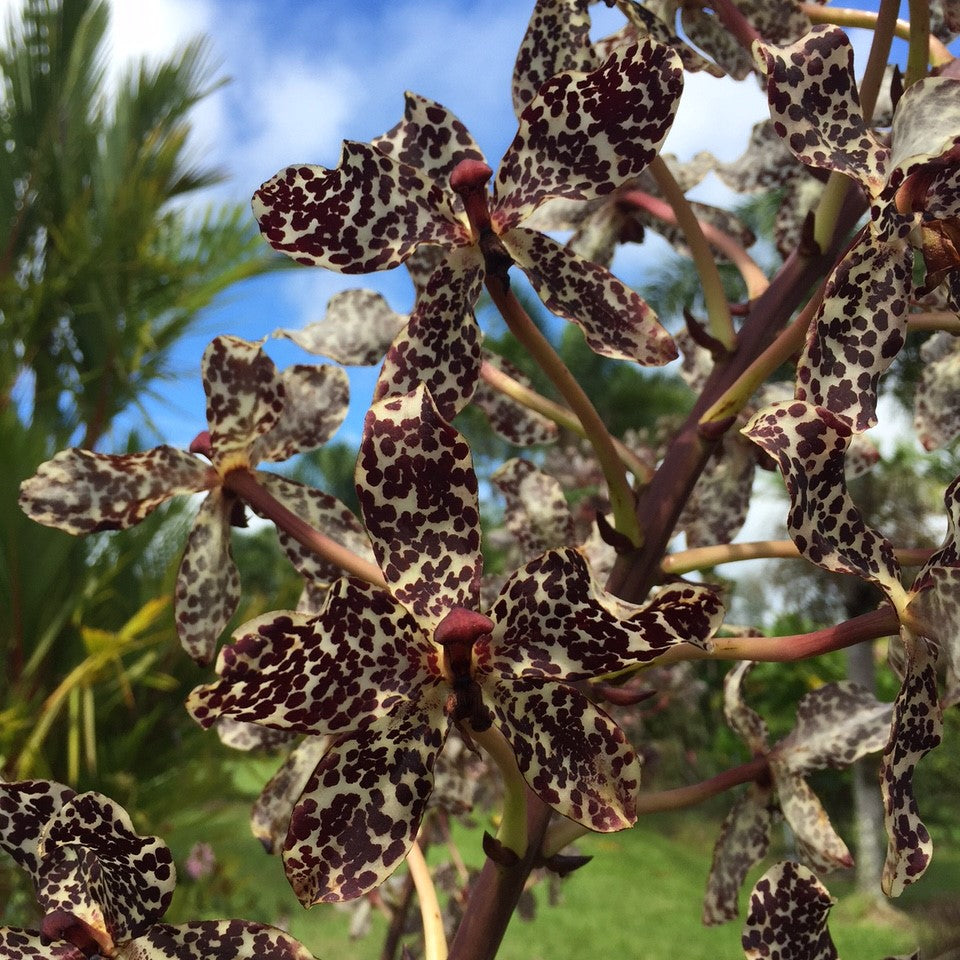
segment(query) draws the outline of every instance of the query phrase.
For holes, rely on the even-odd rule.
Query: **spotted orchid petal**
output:
[[[748,444],[740,438],[726,437],[707,465],[682,510],[677,526],[685,533],[688,548],[732,541],[743,525],[749,508],[756,465],[754,453]]]
[[[51,943],[37,931],[26,929],[18,929],[0,926],[0,956],[17,960],[84,960],[85,954],[71,943],[59,941]]]
[[[826,889],[812,872],[802,865],[784,860],[770,868],[758,881],[751,894],[750,907],[741,938],[746,960],[837,960],[838,955],[827,927],[827,918],[834,901]]]
[[[814,869],[823,872],[853,866],[853,860],[846,845],[833,828],[829,818],[819,799],[804,779],[783,769],[775,757],[771,757],[771,767],[779,806],[795,837],[801,858]]]
[[[38,843],[45,826],[76,793],[72,788],[56,782],[41,780],[27,780],[15,782],[0,782],[0,848],[11,856],[17,864],[29,872],[36,884],[39,870],[39,856]]]
[[[845,32],[837,27],[819,25],[792,45],[780,48],[765,45],[760,48],[767,61],[767,91],[774,128],[804,165],[845,173],[863,185],[872,196],[878,196],[885,183],[888,152],[864,122],[853,67],[853,49]]]
[[[519,770],[530,787],[544,802],[565,816],[594,831],[611,832],[631,826],[636,820],[636,794],[640,781],[640,765],[636,755],[620,728],[603,712],[576,690],[560,684],[547,684],[527,681],[501,682],[492,681],[483,686],[488,693],[501,730],[513,748]]]
[[[505,462],[490,478],[506,499],[504,518],[505,526],[516,542],[524,560],[530,560],[550,549],[577,545],[573,520],[561,486],[557,480],[540,471],[529,461],[515,458]]]
[[[44,826],[39,845],[40,865],[36,896],[44,913],[42,932],[56,940],[56,931],[79,921],[97,935],[97,942],[107,944],[136,937],[164,914],[171,900],[176,881],[172,855],[166,844],[157,837],[137,835],[127,811],[103,795],[93,792],[78,794],[67,800]]]
[[[752,782],[736,801],[724,820],[715,846],[702,911],[702,922],[709,926],[723,923],[737,916],[739,892],[748,871],[765,856],[768,849],[775,811],[771,788]]]
[[[359,521],[345,505],[334,497],[316,489],[279,476],[258,471],[257,480],[274,498],[307,524],[364,559],[374,563],[374,557],[367,535]],[[342,576],[342,570],[283,531],[278,529],[278,538],[281,546],[295,568],[305,579],[321,583],[328,583]]]
[[[435,627],[453,606],[477,608],[482,567],[477,485],[468,444],[462,436],[439,415],[427,390],[422,386],[409,395],[389,398],[374,405],[367,414],[356,470],[356,480],[361,512],[382,570],[394,596],[412,612],[424,627]]]
[[[236,466],[250,466],[249,450],[254,442],[278,422],[285,398],[281,377],[271,359],[262,351],[260,343],[248,341],[232,336],[217,336],[205,349],[201,364],[204,390],[206,394],[206,411],[214,462],[222,473]]]
[[[512,398],[488,385],[482,378],[478,383],[471,402],[481,409],[488,419],[491,427],[501,438],[514,445],[522,447],[556,442],[559,432],[557,424],[544,416],[520,404]],[[527,387],[533,386],[524,373],[504,358],[483,349],[481,356],[483,363],[487,363],[505,373],[514,380]]]
[[[935,659],[923,638],[912,641],[908,649],[907,670],[895,703],[889,742],[884,751],[880,776],[881,794],[883,798],[888,845],[881,881],[882,890],[889,896],[899,896],[906,886],[917,881],[926,870],[932,857],[933,844],[928,831],[921,819],[913,791],[913,775],[917,763],[941,742],[943,721],[937,690]]]
[[[852,422],[856,431],[861,432],[876,425],[877,383],[905,342],[908,318],[908,298],[911,290],[912,250],[907,244],[886,243],[878,245],[866,229],[827,279],[823,301],[812,324],[807,345],[797,369],[797,398],[822,406]]]
[[[238,503],[233,495],[218,488],[210,492],[200,507],[190,532],[178,570],[174,599],[174,613],[177,632],[185,651],[198,663],[206,664],[212,659],[217,641],[239,604],[241,593],[239,572],[232,557],[230,525],[231,515]]]
[[[664,365],[678,356],[674,343],[644,300],[605,269],[580,257],[544,234],[516,227],[501,237],[503,243],[530,281],[542,301],[553,313],[577,324],[583,332],[587,343],[596,353],[610,358],[632,360],[644,365]]]
[[[491,216],[500,235],[517,225],[545,201],[555,196],[583,200],[605,195],[646,167],[656,155],[671,126],[682,87],[682,67],[676,55],[666,47],[647,39],[615,51],[601,66],[589,73],[568,72],[555,75],[545,82],[521,114],[518,132],[503,158],[496,176],[495,197]]]
[[[302,263],[322,266],[346,274],[365,273],[397,267],[421,244],[459,245],[465,241],[464,229],[450,203],[451,193],[423,172],[390,157],[371,145],[347,140],[343,146],[338,167],[334,169],[305,165],[287,167],[261,186],[253,198],[253,209],[261,230],[271,246]]]
[[[406,92],[404,118],[387,133],[372,140],[371,145],[391,158],[420,171],[435,183],[445,186],[455,166],[463,160],[468,159],[484,162],[484,156],[463,123],[445,107],[416,93]]]
[[[725,718],[728,724],[745,742],[753,754],[758,755],[766,754],[769,750],[769,733],[767,725],[763,718],[747,704],[742,695],[742,684],[747,675],[753,670],[755,663],[751,661],[741,661],[725,675],[723,687],[724,695],[723,706]]]
[[[801,774],[818,769],[847,767],[863,756],[883,749],[888,739],[892,705],[878,700],[868,689],[847,681],[826,684],[806,694],[797,705],[797,722],[792,731],[773,748],[779,765],[794,774]]]
[[[742,432],[778,461],[791,502],[787,520],[788,530],[801,554],[812,562],[831,572],[848,573],[877,584],[886,591],[898,594],[902,591],[899,566],[890,543],[880,534],[868,526],[847,492],[844,475],[844,457],[853,431],[849,423],[829,411],[805,402],[796,400],[773,404],[760,411],[747,425]]]
[[[168,446],[162,446],[140,453],[117,455],[101,454],[82,449],[67,449],[39,466],[34,476],[22,482],[20,489],[20,507],[28,517],[40,523],[77,535],[109,530],[125,529],[138,523],[161,504],[172,497],[202,491],[214,483],[209,466],[195,456]]]
[[[922,367],[915,397],[914,422],[918,441],[928,451],[946,446],[960,434],[960,339],[945,331],[940,331],[931,336],[920,349]]]
[[[905,90],[894,114],[891,135],[892,146],[889,161],[889,190],[895,189],[907,178],[921,168],[939,162],[960,143],[960,81],[947,77],[925,77]],[[949,164],[955,169],[957,158],[953,157]]]
[[[155,924],[141,936],[119,947],[116,960],[243,960],[313,960],[312,954],[299,942],[277,928],[247,920],[232,919],[228,920],[201,920],[178,924]]]
[[[547,551],[512,575],[505,584],[490,614],[496,626],[485,648],[481,640],[476,649],[482,668],[506,678],[575,681],[595,678],[654,660],[670,647],[685,641],[703,647],[722,622],[723,609],[716,595],[706,587],[684,584],[665,586],[644,606],[631,605],[603,591],[594,579],[584,555],[577,550],[570,548]]]
[[[660,9],[656,11],[638,0],[618,0],[618,6],[629,21],[625,28],[596,42],[594,46],[600,56],[604,56],[614,49],[639,37],[649,37],[675,51],[680,58],[685,70],[692,72],[703,72],[716,77],[724,76],[724,69],[713,63],[682,39],[673,28],[671,14],[675,12],[675,8]]]
[[[416,704],[406,704],[365,731],[342,739],[325,754],[307,784],[293,812],[282,855],[287,878],[302,903],[339,902],[362,896],[383,882],[404,859],[415,838],[433,785],[433,767],[446,736],[447,720],[443,713],[443,695],[432,699],[424,697]]]
[[[307,352],[328,357],[341,364],[363,366],[375,364],[381,360],[393,340],[409,320],[408,315],[396,313],[380,293],[364,289],[351,289],[336,294],[329,300],[323,321],[309,324],[301,330],[281,329],[274,332],[274,336],[281,336],[291,340]]]
[[[374,394],[374,401],[414,391],[421,382],[427,387],[441,417],[449,421],[469,403],[478,382],[481,362],[480,332],[474,317],[474,307],[479,296],[482,282],[482,259],[472,247],[453,251],[438,267],[417,296],[415,307],[406,327],[401,330],[387,352]]]
[[[358,580],[343,578],[330,589],[322,612],[313,618],[291,612],[268,614],[243,626],[233,643],[222,648],[217,663],[218,682],[195,688],[187,699],[188,712],[205,728],[222,716],[309,734],[337,734],[363,730],[398,706],[440,671],[435,663],[428,669],[428,659],[436,656],[435,649],[408,612],[384,591]]]
[[[683,8],[681,12],[681,24],[685,35],[699,47],[709,52],[710,56],[716,61],[722,74],[727,75],[736,80],[742,80],[754,70],[754,63],[748,51],[726,30],[718,27],[715,17],[703,11]]]
[[[245,752],[256,751],[271,752],[290,743],[297,735],[289,731],[284,731],[260,726],[256,724],[232,720],[227,717],[221,717],[216,724],[217,735],[223,745],[236,750]]]
[[[585,5],[574,0],[538,0],[521,43],[514,67],[512,89],[514,112],[520,117],[524,109],[535,97],[541,86],[556,74],[573,71],[588,72],[596,67],[598,58],[590,42],[591,19]]]
[[[308,736],[292,750],[278,770],[261,791],[251,811],[251,831],[269,853],[279,853],[288,830],[293,809],[318,764],[334,742],[334,738]]]
[[[919,571],[911,589],[912,597],[907,610],[917,615],[932,639],[936,640],[944,654],[948,667],[960,676],[960,563],[960,476],[948,486],[944,496],[947,520],[947,530],[943,544],[929,559]]]
[[[347,413],[349,401],[349,380],[345,371],[332,365],[295,365],[284,370],[281,376],[284,392],[283,408],[278,420],[270,429],[251,444],[250,457],[252,462],[264,461],[275,462],[288,459],[297,453],[312,450],[326,443],[340,426]]]

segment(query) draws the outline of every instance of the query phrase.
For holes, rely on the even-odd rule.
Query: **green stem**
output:
[[[448,952],[441,911],[435,888],[424,855],[419,845],[415,840],[407,856],[407,865],[415,886],[420,907],[424,937],[425,960],[446,960]]]
[[[677,576],[696,570],[708,568],[727,563],[756,559],[796,559],[802,556],[792,540],[773,540],[714,545],[689,549],[666,556],[660,565],[665,574]],[[932,554],[933,550],[905,548],[894,551],[900,564],[918,566],[926,562]]]
[[[844,27],[864,28],[874,30],[879,16],[876,11],[825,6],[815,2],[801,3],[802,10],[813,23],[826,23]],[[954,59],[945,45],[934,36],[929,36],[926,51],[927,62],[931,65],[940,66]],[[896,21],[894,33],[898,38],[909,41],[914,18],[912,11],[910,22],[900,19]],[[920,6],[926,7],[926,0],[921,0]]]
[[[500,843],[521,858],[527,848],[526,801],[527,787],[517,765],[514,752],[500,731],[496,726],[492,726],[480,734],[470,731],[474,741],[484,750],[497,766],[501,774],[505,792],[502,818],[496,838]]]
[[[235,493],[302,545],[313,551],[347,572],[379,587],[387,587],[386,582],[379,568],[315,529],[294,514],[259,483],[254,472],[243,467],[227,472],[223,478],[223,487]]]
[[[910,0],[909,4],[910,16],[910,29],[908,55],[904,80],[904,89],[908,88],[927,75],[927,71],[930,46],[929,42],[930,32],[930,17],[929,0]]]
[[[821,304],[821,293],[811,299],[793,322],[760,354],[703,415],[699,421],[700,425],[724,421],[738,414],[757,390],[773,372],[803,349],[810,322]]]
[[[635,512],[635,499],[618,452],[606,427],[589,398],[546,338],[535,325],[510,289],[505,275],[488,271],[485,278],[486,288],[512,333],[550,379],[581,424],[592,446],[608,486],[615,527],[635,545],[640,545],[642,538]]]
[[[899,0],[882,0],[874,25],[874,35],[866,67],[859,88],[859,94],[863,119],[867,125],[871,120],[889,56],[892,40],[896,29]],[[850,183],[848,176],[837,171],[832,171],[815,210],[814,239],[820,250],[828,246],[833,236],[840,209]]]
[[[665,199],[673,211],[678,225],[683,233],[700,280],[708,319],[708,328],[711,335],[729,351],[734,347],[735,337],[729,305],[716,264],[704,234],[692,208],[663,159],[659,156],[654,158],[648,168],[654,177]]]
[[[587,440],[587,433],[583,426],[570,409],[543,396],[531,388],[521,383],[487,361],[483,361],[480,376],[489,385],[528,409],[540,414],[560,426]],[[617,438],[611,438],[619,458],[640,484],[647,483],[652,475],[652,468],[642,460]]]

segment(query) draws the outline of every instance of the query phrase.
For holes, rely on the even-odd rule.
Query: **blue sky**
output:
[[[195,148],[199,157],[224,169],[230,179],[197,202],[247,201],[255,188],[282,167],[302,161],[335,167],[342,139],[368,140],[392,126],[402,115],[404,89],[409,89],[444,103],[466,123],[494,168],[517,127],[509,98],[512,65],[533,4],[495,0],[113,0],[111,70],[133,56],[164,56],[188,38],[205,33],[210,39],[212,56],[230,82],[197,108]],[[174,358],[182,377],[151,410],[165,441],[184,445],[204,424],[198,360],[207,341],[219,332],[256,339],[279,327],[297,327],[322,318],[326,302],[336,291],[361,285],[380,290],[397,310],[408,311],[412,294],[404,270],[358,278],[307,268],[255,280],[237,287],[204,317],[201,332],[185,341]],[[679,114],[666,147],[684,159],[703,148],[728,161],[740,155],[752,124],[767,115],[765,100],[752,78],[740,83],[688,74]],[[361,371],[352,377],[354,394],[351,414],[340,435],[355,442],[376,371]],[[633,283],[662,248],[644,246],[629,250],[615,262],[615,271]],[[281,365],[316,360],[288,343],[271,343],[267,348]],[[598,36],[622,24],[620,15],[599,3],[592,8]],[[724,196],[714,180],[701,188],[706,199]],[[855,31],[854,43],[865,56],[869,36]],[[19,6],[19,0],[0,0],[0,12]]]

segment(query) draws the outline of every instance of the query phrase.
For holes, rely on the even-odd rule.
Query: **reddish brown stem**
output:
[[[304,546],[319,554],[348,573],[366,580],[375,586],[386,587],[386,583],[379,568],[315,529],[294,514],[261,486],[251,471],[242,468],[228,472],[223,479],[223,486],[232,491]]]
[[[793,662],[806,659],[898,633],[900,624],[896,611],[888,604],[877,610],[854,618],[838,625],[803,634],[774,637],[741,637],[715,638],[709,651],[687,644],[681,644],[667,651],[657,662],[658,666],[686,660],[750,660],[760,662]]]
[[[845,237],[865,208],[864,197],[857,191],[850,191],[842,206],[834,241],[825,253],[809,255],[795,251],[786,261],[767,289],[757,300],[739,333],[735,350],[717,362],[687,419],[673,439],[651,483],[641,494],[638,506],[638,517],[644,540],[640,549],[619,556],[607,585],[608,589],[627,600],[641,602],[660,578],[660,564],[682,508],[721,436],[703,437],[699,428],[700,418],[737,380],[772,342],[806,296],[810,287],[830,269],[846,243]]]

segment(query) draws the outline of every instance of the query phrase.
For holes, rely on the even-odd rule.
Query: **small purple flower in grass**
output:
[[[271,727],[337,738],[317,763],[293,811],[282,854],[288,878],[303,903],[360,897],[383,881],[404,858],[415,836],[433,786],[434,765],[452,723],[468,737],[504,736],[527,783],[548,805],[592,830],[612,831],[632,824],[639,771],[637,756],[611,719],[568,684],[649,662],[680,641],[704,645],[722,620],[722,605],[707,588],[684,584],[663,588],[644,606],[629,605],[604,592],[593,579],[584,556],[574,548],[549,550],[509,577],[487,615],[478,611],[482,564],[476,478],[466,440],[439,415],[428,392],[421,386],[415,393],[378,402],[368,413],[356,473],[361,511],[389,591],[350,578],[333,585],[321,614],[271,613],[243,627],[235,643],[222,649],[217,666],[220,681],[194,689],[187,703],[191,714],[205,727],[226,716]]]
[[[800,161],[809,166],[844,173],[862,186],[870,202],[870,218],[827,280],[822,304],[814,319],[797,374],[797,396],[847,418],[858,433],[876,424],[876,384],[905,342],[914,255],[912,232],[960,216],[960,81],[946,77],[930,77],[911,85],[901,98],[893,115],[890,146],[885,145],[864,121],[854,75],[852,47],[843,30],[820,26],[789,47],[759,46],[767,64],[767,90],[774,127]]]
[[[299,365],[280,373],[258,343],[221,335],[208,344],[202,360],[208,430],[199,435],[188,452],[165,445],[138,454],[108,455],[81,449],[63,450],[21,485],[20,506],[31,519],[76,535],[123,529],[138,523],[163,502],[177,495],[207,492],[190,532],[177,577],[175,597],[176,628],[185,649],[198,663],[210,662],[219,636],[240,601],[240,581],[230,547],[230,526],[242,520],[242,503],[222,482],[230,471],[250,468],[259,461],[280,461],[323,444],[337,430],[347,411],[348,381],[345,372],[330,365]],[[355,520],[338,500],[296,482],[257,471],[258,481],[293,513],[317,527],[348,533]],[[330,578],[330,570],[282,531],[280,541],[296,568],[307,578]]]
[[[174,925],[160,922],[172,899],[176,877],[171,851],[160,838],[136,834],[127,812],[101,793],[79,793],[52,781],[36,780],[0,784],[0,847],[31,875],[42,916],[39,930],[0,927],[0,956],[14,960],[81,960],[100,956],[128,960],[311,960],[311,955],[300,943],[273,927],[242,920],[209,920]]]
[[[440,255],[429,276],[420,283],[413,313],[388,353],[375,397],[409,392],[423,379],[443,416],[450,418],[471,399],[479,371],[479,332],[472,314],[486,268],[520,266],[549,310],[580,325],[591,348],[606,356],[659,365],[676,357],[674,345],[643,300],[604,269],[581,258],[548,237],[520,225],[543,204],[555,196],[584,201],[605,195],[636,175],[653,159],[671,127],[682,84],[681,63],[665,46],[646,40],[617,50],[593,72],[566,72],[550,78],[523,110],[517,134],[501,162],[491,195],[486,188],[492,172],[465,127],[442,105],[409,93],[404,121],[369,144],[345,141],[337,169],[301,165],[287,167],[255,192],[252,207],[270,245],[300,261],[350,274],[393,268],[427,245],[438,248]]]

